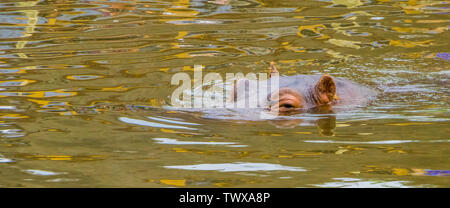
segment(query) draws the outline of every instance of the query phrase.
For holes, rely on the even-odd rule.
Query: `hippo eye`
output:
[[[280,107],[289,108],[295,108],[295,106],[289,103],[284,104],[280,105]]]

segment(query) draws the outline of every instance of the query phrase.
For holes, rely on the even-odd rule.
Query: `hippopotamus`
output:
[[[260,81],[256,80],[242,79],[237,80],[231,95],[232,101],[236,103],[243,102],[254,99],[258,99],[258,107],[266,108],[270,112],[275,112],[281,115],[286,115],[295,114],[303,112],[322,112],[329,113],[332,108],[339,107],[345,107],[362,105],[366,103],[376,96],[377,92],[374,90],[343,78],[332,77],[330,74],[314,75],[304,75],[280,76],[277,68],[274,62],[271,62],[269,69],[269,75],[268,80]],[[263,93],[259,92],[261,88],[251,88],[252,83],[253,85],[267,87],[267,93]],[[273,86],[271,79],[278,79],[278,86]]]

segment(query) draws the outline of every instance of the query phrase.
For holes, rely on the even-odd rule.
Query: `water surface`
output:
[[[38,0],[28,1],[2,0],[0,7],[0,187],[450,187],[449,120],[449,5],[449,1],[335,0],[175,0],[171,1],[145,0]],[[328,114],[305,113],[278,120],[245,119],[252,112],[230,111],[184,111],[170,108],[170,95],[178,87],[170,84],[172,75],[179,72],[193,74],[194,64],[205,66],[203,72],[232,73],[266,72],[270,61],[276,61],[282,75],[326,73],[351,80],[379,91],[380,95],[369,105]]]

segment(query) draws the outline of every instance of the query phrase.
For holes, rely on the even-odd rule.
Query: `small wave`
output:
[[[305,169],[297,167],[278,165],[280,164],[260,163],[233,162],[235,163],[230,163],[208,164],[187,165],[171,166],[163,166],[166,168],[172,169],[195,170],[215,171],[224,172],[230,172],[253,171],[279,171],[277,170],[286,171],[306,171]]]
[[[232,142],[218,142],[210,141],[206,142],[190,141],[178,141],[177,139],[163,138],[153,138],[153,140],[157,141],[158,144],[163,144],[182,145],[233,145],[238,143]]]
[[[120,117],[119,120],[125,123],[136,125],[145,126],[147,126],[159,128],[177,129],[194,130],[198,130],[195,128],[193,128],[182,126],[171,125],[159,123],[146,121],[138,119],[134,119],[125,117]]]

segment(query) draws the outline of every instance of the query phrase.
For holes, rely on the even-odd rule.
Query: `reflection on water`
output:
[[[318,119],[314,120],[292,119],[286,120],[280,119],[282,120],[272,120],[268,122],[278,128],[289,128],[289,129],[297,127],[303,125],[316,125],[318,129],[318,133],[319,133],[324,136],[334,136],[334,131],[336,127],[336,117],[334,116],[330,116],[326,117],[319,117]]]
[[[333,180],[339,181],[337,182],[329,182],[322,184],[315,185],[315,186],[320,187],[325,187],[332,188],[330,187],[347,188],[413,188],[413,186],[408,186],[408,181],[362,181],[361,179],[353,178],[333,178]]]
[[[1,154],[0,156],[0,163],[8,163],[15,162],[13,160],[6,158],[4,158]]]
[[[237,162],[235,163],[213,164],[204,164],[192,165],[170,166],[165,166],[165,168],[173,169],[196,170],[202,170],[209,171],[213,170],[221,172],[229,172],[252,171],[273,171],[277,170],[290,171],[307,171],[301,168],[285,166],[280,165],[276,164],[258,163],[251,163]]]
[[[182,126],[171,125],[159,123],[146,121],[137,119],[133,119],[125,117],[120,117],[119,120],[126,123],[130,124],[147,126],[159,128],[179,129],[193,130],[197,130],[194,128],[193,128]]]
[[[51,171],[37,170],[27,169],[29,170],[25,170],[25,172],[33,175],[49,176],[59,175],[63,173],[56,173]]]
[[[447,1],[335,0],[330,1],[314,0],[198,0],[140,1],[87,0],[79,1],[57,0],[9,0],[0,2],[0,170],[0,187],[391,187],[449,187],[448,175],[449,121],[449,5]],[[381,92],[375,101],[366,106],[335,108],[331,110],[316,109],[309,112],[267,120],[258,119],[260,109],[213,109],[180,110],[170,106],[171,94],[178,86],[170,84],[172,75],[181,71],[193,76],[194,65],[204,65],[203,73],[215,72],[225,77],[226,73],[265,72],[270,61],[276,61],[282,75],[326,73],[351,80]],[[212,87],[207,82],[199,88]]]
[[[371,141],[342,141],[324,140],[306,140],[303,142],[316,143],[330,143],[349,144],[399,144],[403,143],[422,142],[441,142],[445,143],[450,141],[450,140],[432,140],[428,141],[414,140],[391,140]]]
[[[188,141],[179,141],[175,139],[163,138],[153,138],[153,140],[157,141],[158,144],[163,144],[182,145],[228,145],[237,144],[233,142],[218,142],[210,141],[206,142]]]

